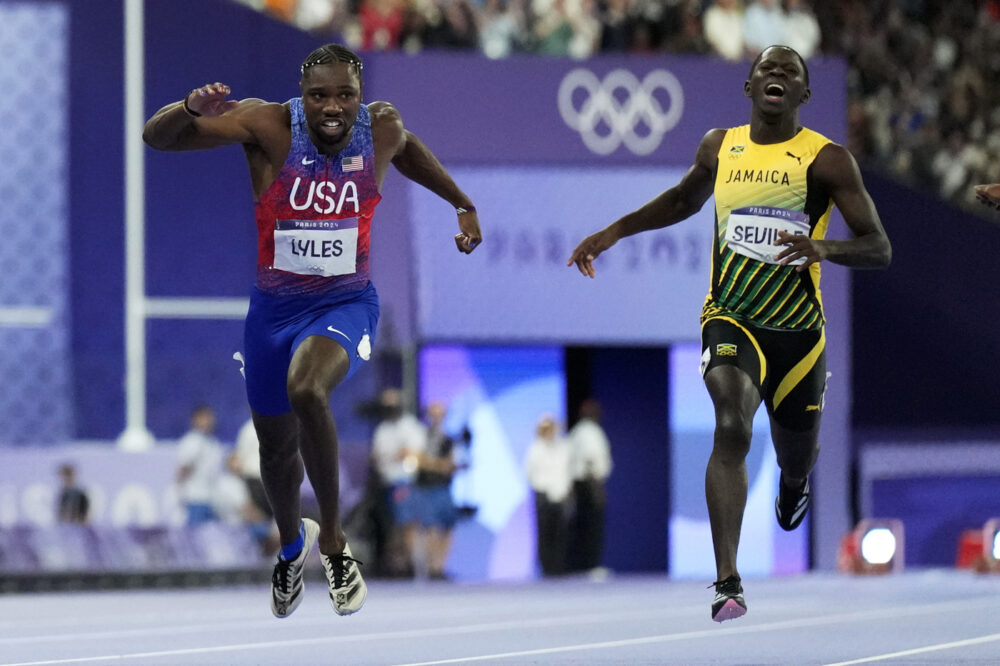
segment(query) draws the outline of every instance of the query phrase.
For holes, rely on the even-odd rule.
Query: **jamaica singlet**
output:
[[[701,322],[717,317],[727,317],[761,327],[788,330],[812,330],[822,327],[824,320],[820,290],[820,264],[815,262],[806,271],[796,272],[796,265],[780,266],[773,258],[785,247],[772,245],[779,231],[822,239],[826,235],[832,203],[828,196],[818,194],[811,182],[809,167],[821,149],[831,141],[814,131],[804,128],[790,140],[775,144],[756,144],[750,138],[749,124],[727,130],[718,154],[718,166],[714,190],[716,212],[711,289],[702,311]]]
[[[349,293],[363,289],[369,281],[370,228],[373,212],[380,199],[374,172],[374,151],[369,111],[365,105],[360,106],[349,144],[337,156],[328,156],[318,152],[308,135],[301,98],[290,99],[292,141],[288,156],[276,179],[255,204],[255,214],[258,232],[257,288],[270,295]]]

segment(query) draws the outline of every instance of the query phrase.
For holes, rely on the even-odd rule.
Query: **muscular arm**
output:
[[[266,103],[258,99],[248,99],[240,101],[225,99],[230,91],[227,85],[216,83],[193,90],[184,100],[169,104],[156,112],[146,123],[143,134],[144,141],[153,148],[166,151],[176,151],[206,149],[235,143],[254,144],[256,140],[253,129],[254,111]],[[185,101],[189,110],[202,115],[196,117],[185,110]]]
[[[797,271],[804,271],[810,264],[825,260],[852,268],[885,268],[891,261],[892,252],[890,242],[883,228],[875,206],[863,183],[858,166],[852,155],[842,145],[828,144],[820,151],[812,165],[813,175],[817,183],[826,190],[841,213],[854,238],[846,240],[814,240],[804,236],[793,236],[781,233],[775,244],[788,246],[775,257],[786,263],[805,256],[807,261],[797,267]]]
[[[663,228],[677,223],[698,212],[713,192],[718,150],[725,135],[725,130],[713,129],[704,136],[697,150],[694,163],[678,184],[665,191],[635,211],[627,214],[604,229],[585,238],[576,248],[570,258],[567,265],[575,264],[583,275],[594,277],[593,261],[599,254],[608,249],[621,239],[648,230]]]
[[[368,106],[371,113],[376,155],[376,175],[380,186],[389,162],[404,176],[433,192],[456,208],[467,209],[465,213],[458,214],[459,233],[455,238],[459,251],[470,253],[482,240],[477,214],[470,199],[458,186],[444,167],[416,135],[405,129],[398,109],[385,102],[375,102]]]

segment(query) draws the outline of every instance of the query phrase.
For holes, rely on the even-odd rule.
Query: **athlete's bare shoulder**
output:
[[[701,140],[698,147],[695,160],[697,165],[714,171],[717,162],[718,154],[728,130],[721,128],[713,128],[706,133]]]
[[[846,183],[860,182],[861,178],[859,168],[855,159],[848,149],[842,145],[831,141],[823,146],[816,155],[811,167],[813,176],[820,183],[832,186],[842,185]]]
[[[406,133],[401,116],[397,108],[389,102],[383,101],[374,101],[368,105],[371,123],[376,159],[392,160],[404,147],[406,140]]]
[[[257,134],[262,131],[269,132],[282,130],[290,131],[291,123],[291,115],[289,103],[281,103],[271,102],[257,98],[248,98],[239,101],[238,105],[224,114],[237,119]]]
[[[716,153],[721,146],[728,130],[724,128],[715,128],[708,130],[701,140],[699,147],[708,150],[714,150]]]
[[[240,101],[238,105],[223,115],[231,115],[234,121],[242,125],[251,136],[251,140],[243,142],[248,151],[251,146],[256,146],[266,154],[269,162],[283,162],[291,142],[291,111],[288,103],[271,102],[256,98],[247,98]]]
[[[401,115],[396,107],[390,103],[385,101],[375,101],[367,105],[368,106],[373,132],[381,132],[385,130],[392,130],[397,129],[401,132],[403,127]]]

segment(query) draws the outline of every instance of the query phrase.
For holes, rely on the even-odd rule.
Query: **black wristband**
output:
[[[195,111],[190,108],[187,101],[188,97],[186,96],[182,102],[182,107],[185,112],[190,116],[196,118],[203,116],[201,113]]]
[[[456,213],[459,215],[465,214],[471,212],[476,212],[476,208],[471,205],[466,207],[456,207]]]

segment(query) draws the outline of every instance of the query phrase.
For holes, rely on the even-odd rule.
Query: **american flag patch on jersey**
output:
[[[356,156],[344,158],[342,160],[342,171],[345,172],[358,171],[363,169],[363,159],[361,155],[356,155]]]

